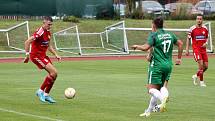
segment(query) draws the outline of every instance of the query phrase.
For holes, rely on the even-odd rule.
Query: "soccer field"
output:
[[[148,105],[149,97],[146,90],[147,68],[148,63],[144,60],[108,60],[86,61],[67,61],[59,63],[54,63],[58,69],[59,75],[51,94],[56,99],[57,103],[55,104],[41,103],[35,95],[35,92],[38,88],[46,74],[44,71],[39,71],[32,63],[28,64],[16,63],[0,63],[0,77],[0,113],[1,121],[54,121],[58,120],[69,121],[141,121],[145,120],[150,121],[215,121],[214,111],[215,113],[214,99],[215,79],[214,75],[215,69],[215,58],[209,58],[209,68],[205,75],[205,80],[207,85],[206,89],[192,84],[191,76],[196,72],[197,66],[192,58],[183,59],[182,65],[178,66],[174,66],[170,82],[169,81],[170,100],[167,107],[168,111],[163,113],[153,113],[150,118],[139,117],[140,113],[144,112]],[[75,99],[64,99],[64,89],[68,87],[72,87],[76,89],[77,93]]]

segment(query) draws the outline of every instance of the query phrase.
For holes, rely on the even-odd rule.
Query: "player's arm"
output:
[[[148,53],[146,57],[147,61],[150,62],[152,57],[153,48],[151,47],[148,51]]]
[[[49,44],[49,48],[48,49],[58,60],[59,62],[61,59],[61,58],[54,49],[51,44]]]
[[[32,36],[26,40],[24,44],[25,48],[26,56],[23,61],[24,63],[28,63],[29,59],[29,55],[30,47],[31,44],[34,40],[34,36]]]
[[[185,55],[187,55],[188,57],[189,53],[189,48],[191,40],[193,35],[193,31],[192,26],[188,32],[186,43],[186,46],[185,50],[186,48]]]
[[[186,44],[186,53],[185,53],[188,57],[189,53],[189,49],[191,38],[188,34]]]
[[[132,45],[131,48],[135,50],[138,49],[136,50],[147,51],[152,47],[147,43],[143,45]]]
[[[177,40],[176,44],[178,47],[178,55],[176,61],[176,65],[180,65],[181,63],[182,54],[183,50],[183,42],[181,40]]]
[[[208,29],[206,32],[207,37],[206,35],[206,42],[201,46],[204,48],[206,48],[208,43]]]
[[[208,39],[207,37],[206,42],[201,46],[204,48],[206,48],[208,43]]]

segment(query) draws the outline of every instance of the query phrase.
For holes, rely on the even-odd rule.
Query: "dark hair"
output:
[[[199,16],[201,16],[203,19],[203,15],[201,14],[197,14],[196,17]]]
[[[53,19],[49,16],[44,16],[43,19],[44,20],[53,22]]]
[[[163,21],[164,23],[163,17],[159,16],[160,17],[156,17],[153,21],[154,25],[155,23],[156,28],[163,28]]]

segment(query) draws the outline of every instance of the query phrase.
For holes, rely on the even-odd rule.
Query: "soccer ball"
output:
[[[70,87],[70,88],[65,89],[65,90],[64,94],[67,99],[71,99],[75,97],[76,93],[75,89]]]
[[[152,112],[160,112],[160,105],[158,105],[156,104],[154,108],[153,107]]]

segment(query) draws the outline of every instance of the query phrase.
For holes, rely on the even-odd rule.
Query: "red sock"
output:
[[[199,71],[196,73],[197,77],[199,77]]]
[[[54,81],[51,82],[46,86],[45,93],[49,93],[52,87],[53,87]]]
[[[203,81],[203,70],[202,69],[198,71],[197,73],[198,77],[199,75],[200,81]]]
[[[49,93],[52,87],[53,87],[54,81],[55,81],[53,77],[49,75],[49,81],[48,79],[47,84],[45,89],[45,93]]]
[[[49,75],[48,74],[44,80],[43,84],[41,85],[40,89],[44,91],[47,86],[49,83],[49,82],[52,82],[53,78]],[[52,81],[50,81],[50,80],[51,80]]]
[[[47,83],[50,77],[48,76],[50,75],[46,76],[46,77],[43,82],[43,83],[40,88],[40,89],[44,91],[47,85]]]

